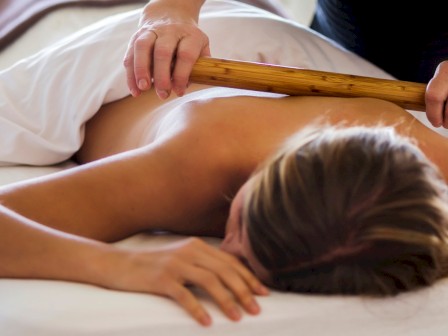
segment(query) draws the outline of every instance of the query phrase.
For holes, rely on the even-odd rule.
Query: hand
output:
[[[194,1],[183,1],[170,6],[166,0],[163,5],[156,1],[151,1],[145,8],[137,32],[132,36],[125,55],[124,64],[127,74],[127,83],[132,95],[137,96],[154,86],[159,97],[164,100],[169,97],[172,90],[179,96],[183,95],[188,85],[190,74],[194,64],[200,56],[210,56],[209,42],[208,38],[198,27],[197,22],[200,8],[200,4],[195,5],[198,9],[194,10],[188,6],[193,6]]]
[[[211,319],[209,315],[189,288],[190,285],[197,286],[206,291],[217,303],[225,314],[231,319],[236,321],[241,318],[239,304],[249,313],[254,314],[259,313],[260,309],[254,298],[254,294],[263,295],[268,294],[268,290],[242,264],[238,259],[208,244],[197,238],[189,238],[154,251],[147,251],[127,252],[123,262],[114,262],[110,269],[115,273],[106,277],[112,282],[107,287],[120,290],[150,293],[169,297],[175,300],[182,306],[201,324],[206,326],[211,324]]]
[[[446,103],[448,96],[448,61],[441,62],[437,68],[434,76],[427,85],[425,97],[427,118],[433,126],[438,127],[443,126],[444,128],[448,128],[448,107]]]

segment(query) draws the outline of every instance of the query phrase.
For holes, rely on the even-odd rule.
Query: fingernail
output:
[[[131,94],[133,97],[137,97],[139,94],[137,90],[135,89],[131,89]]]
[[[169,97],[167,96],[169,96],[167,91],[163,90],[157,90],[157,94],[159,97],[160,98],[163,100],[167,98]]]
[[[146,90],[148,86],[148,84],[147,80],[143,79],[141,79],[140,81],[139,79],[138,86],[140,90]]]
[[[177,96],[182,97],[184,94],[184,90],[180,88],[175,88],[173,89]]]

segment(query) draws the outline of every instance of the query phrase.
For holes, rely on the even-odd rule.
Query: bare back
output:
[[[184,234],[221,236],[224,231],[230,199],[260,163],[277,150],[286,138],[311,123],[324,123],[352,125],[395,125],[400,132],[416,138],[424,152],[436,163],[447,177],[448,166],[443,159],[447,144],[443,137],[428,129],[413,118],[410,114],[393,104],[379,100],[312,97],[254,97],[251,92],[239,92],[237,96],[229,96],[230,89],[213,88],[200,91],[203,87],[191,86],[191,96],[186,96],[181,104],[177,99],[161,102],[153,92],[137,98],[127,98],[104,106],[87,125],[85,142],[77,156],[80,163],[88,163],[69,171],[37,182],[21,184],[0,194],[4,203],[21,214],[61,230],[105,241],[114,241],[145,230],[165,230]],[[47,204],[57,204],[57,215]]]
[[[293,133],[313,123],[374,126],[379,125],[391,125],[396,127],[401,133],[417,140],[422,150],[444,171],[448,172],[448,166],[444,164],[443,152],[439,147],[445,147],[445,138],[424,126],[401,108],[390,103],[373,99],[357,99],[310,97],[254,97],[252,90],[242,94],[243,90],[238,90],[239,97],[223,95],[221,90],[232,92],[232,89],[217,88],[216,92],[204,99],[200,95],[201,90],[214,88],[202,85],[192,85],[188,93],[197,93],[190,99],[186,99],[182,102],[173,104],[173,97],[166,101],[161,101],[152,90],[137,99],[130,97],[104,106],[87,125],[85,142],[78,154],[79,161],[83,163],[160,141],[177,132],[182,128],[191,128],[201,122],[207,122],[219,128],[211,130],[210,137],[219,138],[221,132],[227,132],[227,147],[230,141],[236,143],[234,150],[241,152],[237,162],[232,163],[240,170],[240,166],[247,166],[246,174],[250,174],[255,167],[270,154],[289,136]]]

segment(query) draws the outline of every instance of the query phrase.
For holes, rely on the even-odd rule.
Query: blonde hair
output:
[[[259,261],[270,273],[272,286],[280,290],[319,293],[382,295],[391,295],[429,285],[447,274],[447,209],[445,185],[437,169],[410,139],[400,136],[390,127],[353,127],[345,128],[325,126],[303,130],[290,139],[280,151],[260,168],[250,180],[251,186],[245,197],[244,217],[252,250]]]

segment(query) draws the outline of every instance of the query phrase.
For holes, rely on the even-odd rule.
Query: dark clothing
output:
[[[389,0],[366,1],[362,0],[317,0],[316,12],[310,27],[338,42],[347,49],[351,50],[375,64],[399,79],[427,83],[432,77],[438,64],[444,60],[448,60],[448,23],[442,1],[438,0],[415,1]]]

